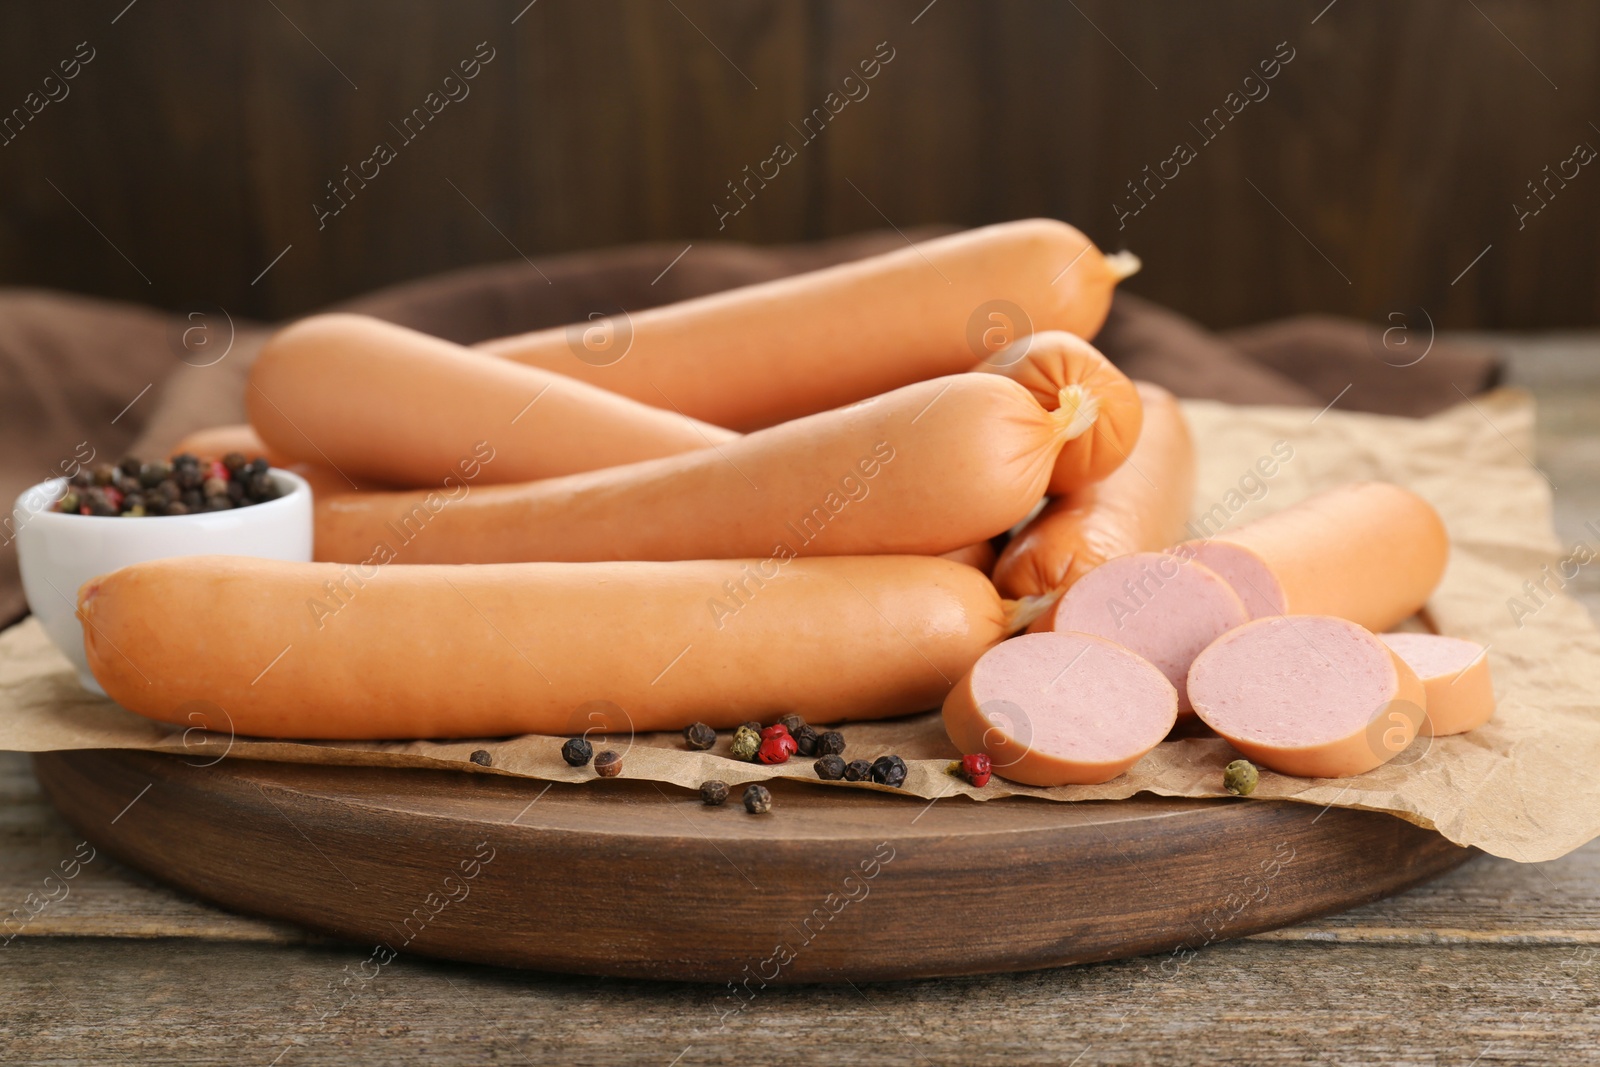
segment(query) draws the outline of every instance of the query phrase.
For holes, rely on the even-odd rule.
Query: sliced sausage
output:
[[[1157,668],[1123,647],[1097,637],[1073,633],[1022,634],[987,651],[949,693],[941,710],[948,737],[964,753],[987,753],[995,772],[1011,781],[1042,786],[1101,783],[1123,773],[1164,738],[1177,720],[1177,692]]]
[[[1186,685],[1194,710],[1201,719],[1247,758],[1280,773],[1304,777],[1336,778],[1362,773],[1385,763],[1410,745],[1425,719],[1426,696],[1423,684],[1403,659],[1370,632],[1345,619],[1328,616],[1280,615],[1254,620],[1223,635],[1193,660]]]
[[[1166,676],[1178,692],[1180,714],[1192,712],[1184,684],[1191,663],[1200,652],[1227,631],[1250,620],[1245,606],[1228,582],[1202,564],[1173,553],[1138,553],[1111,560],[1085,575],[1030,626],[1030,632],[1050,631],[1087,633],[1110,640],[1149,660]]]
[[[1396,485],[1361,481],[1321,492],[1285,509],[1206,540],[1187,542],[1199,560],[1232,583],[1255,618],[1278,614],[1321,614],[1342,617],[1376,632],[1386,630],[1417,612],[1436,588],[1447,563],[1450,542],[1440,515],[1420,496]]]
[[[368,739],[563,734],[592,711],[610,732],[680,729],[698,720],[721,728],[792,712],[814,722],[886,717],[934,707],[983,651],[1002,637],[1005,609],[989,582],[971,567],[931,558],[905,557],[434,567],[301,564],[235,557],[192,557],[137,564],[87,582],[78,596],[90,669],[114,701],[149,718],[192,727],[191,712],[212,710],[210,728],[266,737]]]
[[[1425,686],[1427,719],[1423,732],[1436,736],[1458,734],[1477,728],[1490,720],[1495,710],[1495,699],[1485,647],[1474,642],[1449,636],[1417,633],[1391,633],[1378,636],[1411,667]]]
[[[1102,482],[1092,483],[1049,502],[1007,545],[993,569],[996,585],[1009,597],[1043,595],[1069,586],[1105,561],[1125,554],[1167,548],[1183,538],[1194,492],[1196,466],[1190,434],[1178,400],[1162,388],[1139,381],[1135,385],[1142,404],[1142,428],[1127,460]]]

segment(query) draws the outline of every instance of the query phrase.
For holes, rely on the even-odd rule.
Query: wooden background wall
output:
[[[1537,215],[1517,218],[1530,188],[1584,143],[1600,148],[1600,6],[1574,0],[1535,4],[1498,0],[1227,0],[1207,4],[1036,0],[524,0],[100,0],[70,4],[8,4],[0,14],[0,114],[19,106],[86,40],[95,57],[0,148],[0,283],[65,288],[173,307],[202,299],[250,316],[288,316],[391,281],[478,262],[640,240],[785,242],[876,227],[1052,215],[1074,222],[1105,246],[1133,248],[1148,264],[1134,288],[1219,327],[1307,309],[1376,317],[1420,303],[1445,327],[1538,327],[1600,323],[1600,166],[1582,166]],[[413,142],[402,144],[393,127],[484,41],[495,56]],[[1282,41],[1295,57],[1209,144],[1194,130]],[[813,141],[803,144],[795,129],[883,41],[895,56]],[[314,204],[380,140],[398,144],[396,158],[319,230]],[[715,204],[785,138],[797,156],[720,232]],[[1181,140],[1197,157],[1120,229],[1116,203]]]

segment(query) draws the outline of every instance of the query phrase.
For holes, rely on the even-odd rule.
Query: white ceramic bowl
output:
[[[55,645],[71,660],[85,689],[104,694],[88,669],[76,607],[78,589],[90,579],[134,563],[169,557],[212,554],[258,557],[291,561],[311,561],[313,532],[312,493],[306,481],[294,473],[274,468],[269,472],[284,495],[270,501],[222,511],[175,516],[129,517],[86,516],[49,510],[67,487],[65,477],[42,482],[19,495],[12,512],[22,582],[29,606]]]

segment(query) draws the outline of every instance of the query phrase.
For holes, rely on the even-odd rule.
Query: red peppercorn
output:
[[[974,787],[982,787],[989,782],[991,775],[991,761],[989,756],[981,753],[976,753],[963,756],[961,763],[963,773]]]
[[[790,733],[787,727],[781,723],[776,723],[761,730],[761,738],[765,740],[777,737],[791,737]]]
[[[762,741],[758,750],[757,758],[761,763],[771,765],[785,763],[796,750],[793,741],[786,734],[782,736],[774,736]]]
[[[222,461],[218,460],[214,460],[209,463],[207,471],[207,478],[213,478],[222,480],[225,482],[232,479],[232,473]]]

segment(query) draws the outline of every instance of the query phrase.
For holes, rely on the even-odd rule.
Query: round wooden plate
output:
[[[860,791],[778,784],[770,814],[750,816],[735,797],[718,809],[669,786],[615,779],[574,786],[494,775],[316,766],[233,760],[198,768],[177,757],[125,751],[81,751],[36,755],[35,770],[51,802],[93,843],[143,872],[231,909],[287,920],[374,948],[374,966],[404,952],[565,972],[733,983],[736,991],[778,982],[876,980],[1027,969],[1156,953],[1175,953],[1346,908],[1402,890],[1462,864],[1473,852],[1390,816],[1277,802],[1136,799],[1074,804],[1011,799],[977,803],[958,796],[933,803]]]

